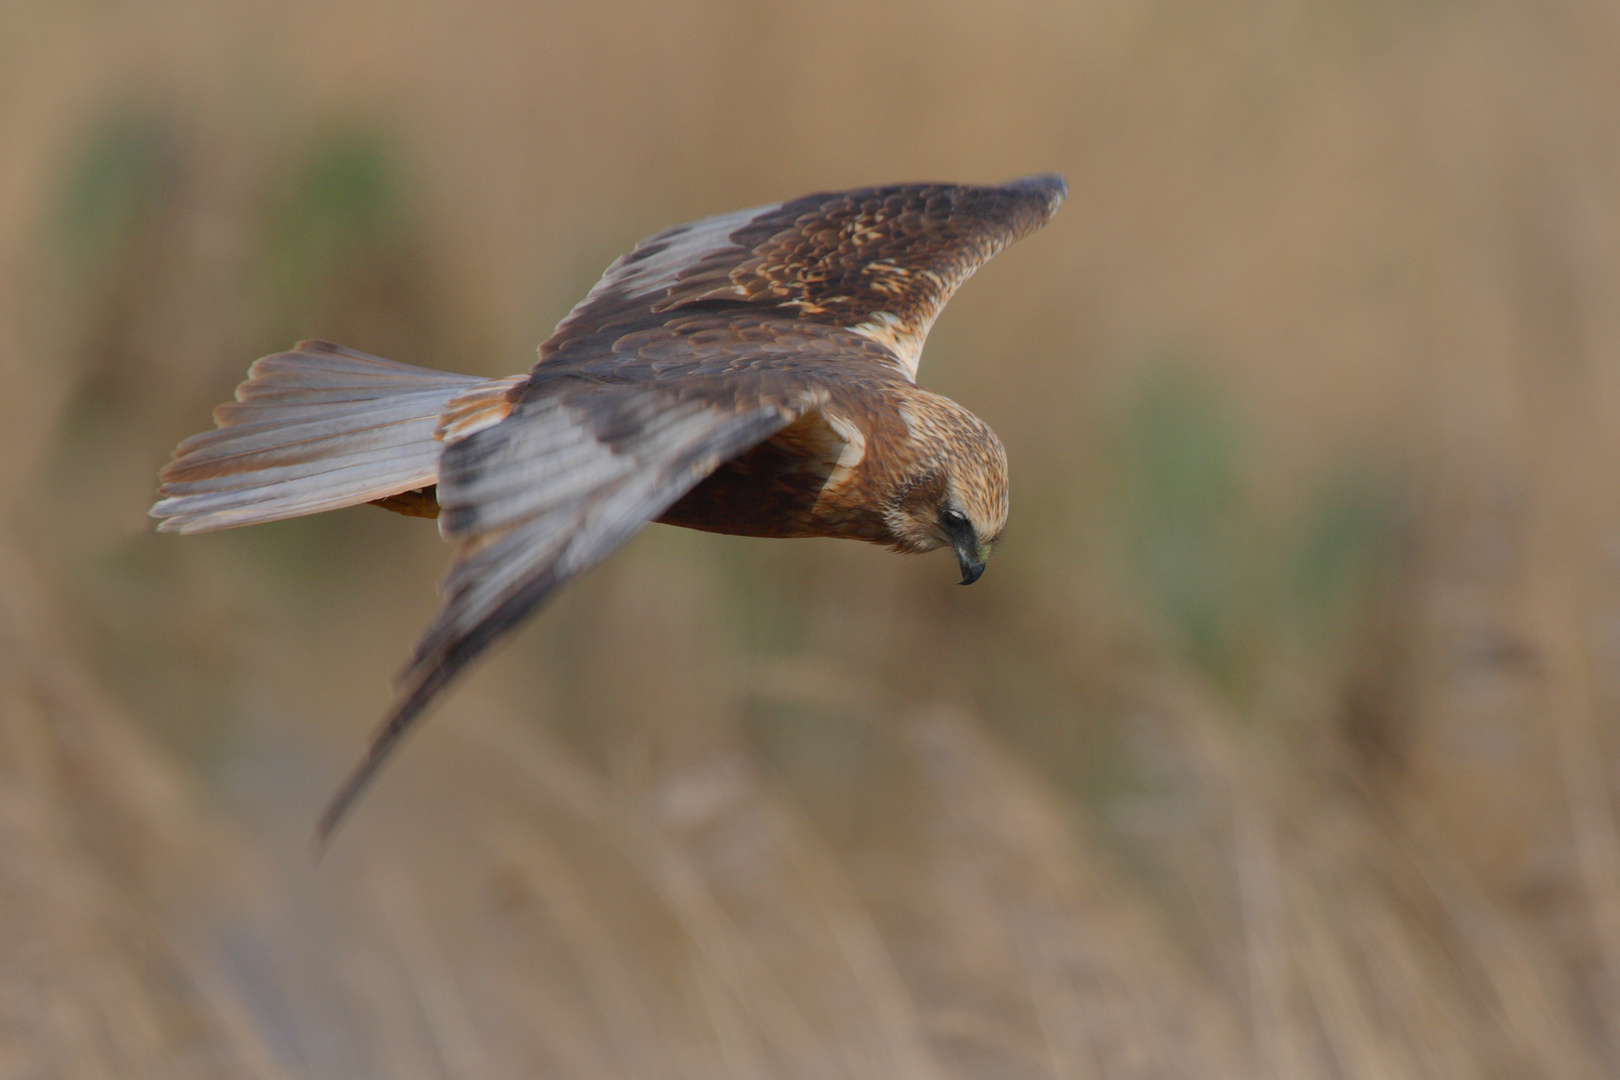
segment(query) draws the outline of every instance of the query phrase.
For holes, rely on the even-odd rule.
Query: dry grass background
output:
[[[1620,1073],[1620,844],[1615,825],[1620,333],[1620,18],[1611,4],[1353,0],[1194,4],[1163,0],[607,5],[13,0],[0,7],[0,1005],[0,1077],[1593,1077]],[[260,353],[317,334],[406,361],[499,375],[528,366],[534,345],[615,254],[664,223],[824,188],[907,178],[995,179],[1061,169],[1072,193],[1055,225],[1000,258],[957,298],[930,341],[924,378],[988,418],[1009,444],[1016,484],[1012,532],[982,584],[959,591],[947,564],[830,544],[749,542],[654,528],[580,583],[454,694],[386,776],[319,868],[304,853],[314,813],[386,702],[388,679],[429,614],[443,552],[431,527],[364,508],[241,534],[159,539],[144,516],[157,467]]]

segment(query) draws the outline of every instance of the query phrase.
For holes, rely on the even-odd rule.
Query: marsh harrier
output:
[[[232,401],[214,410],[216,429],[184,440],[160,475],[159,529],[189,533],[270,521],[369,502],[404,513],[437,517],[442,536],[456,545],[442,609],[415,649],[393,709],[321,818],[316,836],[324,843],[405,731],[449,680],[565,582],[608,556],[650,521],[754,537],[840,537],[877,543],[905,553],[953,548],[965,585],[978,579],[1007,518],[1007,462],[999,438],[971,412],[914,384],[925,335],[956,287],[997,252],[1048,221],[1067,193],[1063,180],[1048,174],[994,186],[911,184],[820,194],[665,229],[617,260],[539,348],[539,362],[527,373],[489,381],[396,363],[326,342],[312,341],[254,362]]]

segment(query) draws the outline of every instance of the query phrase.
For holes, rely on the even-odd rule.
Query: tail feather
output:
[[[292,350],[255,361],[232,401],[215,410],[216,429],[184,440],[160,475],[159,500],[151,510],[162,531],[197,532],[283,519],[382,499],[436,483],[442,443],[436,431],[447,406],[461,395],[486,389],[492,381],[399,364],[322,341],[305,341]]]

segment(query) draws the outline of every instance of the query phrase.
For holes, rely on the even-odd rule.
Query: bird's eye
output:
[[[946,508],[942,514],[942,520],[948,528],[957,529],[964,528],[969,525],[969,521],[965,514],[955,508]]]

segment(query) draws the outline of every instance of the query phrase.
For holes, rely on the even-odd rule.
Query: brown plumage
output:
[[[215,410],[216,429],[184,441],[160,476],[159,529],[192,532],[284,518],[366,502],[415,516],[437,516],[442,536],[456,544],[442,610],[416,647],[395,706],[322,817],[316,834],[323,844],[405,731],[444,684],[565,582],[608,555],[650,520],[749,537],[847,537],[914,553],[949,546],[957,552],[965,584],[977,579],[1007,515],[1007,458],[994,432],[958,404],[914,385],[922,341],[949,297],[984,261],[1051,218],[1066,192],[1061,178],[1041,175],[998,186],[914,184],[823,194],[676,226],[652,236],[616,262],[540,347],[540,361],[527,374],[488,380],[410,367],[316,340],[255,362],[233,401]]]

